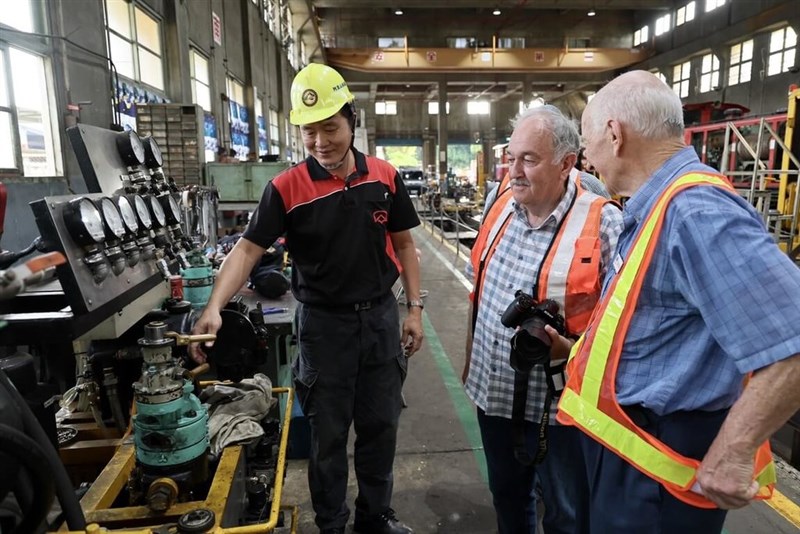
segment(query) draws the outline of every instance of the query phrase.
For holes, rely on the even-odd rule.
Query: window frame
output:
[[[382,115],[386,116],[391,115],[397,115],[397,100],[375,100],[375,115]],[[379,111],[380,107],[384,108]]]
[[[712,52],[701,56],[700,81],[698,88],[698,93],[703,94],[717,90],[720,86],[720,74],[721,68],[719,58]]]
[[[754,50],[754,38],[732,44],[729,50],[728,81],[728,86],[739,85],[743,83],[749,83],[752,79],[753,58]],[[742,79],[742,67],[748,64],[748,73],[746,81]],[[734,62],[734,48],[739,47],[738,57],[738,61]],[[746,58],[745,47],[749,42],[749,57]],[[734,82],[732,77],[735,68],[736,74],[736,81]]]
[[[672,13],[667,13],[657,18],[654,25],[654,37],[657,37],[669,32],[672,28]]]
[[[159,15],[150,10],[148,6],[142,2],[135,0],[128,2],[123,2],[128,10],[128,21],[131,37],[126,37],[110,26],[108,12],[108,2],[114,0],[103,0],[103,6],[105,18],[106,41],[109,57],[113,60],[111,52],[111,35],[126,42],[132,49],[133,76],[130,78],[135,82],[143,84],[159,92],[165,93],[166,87],[164,48],[165,44],[163,21]],[[155,51],[143,43],[139,41],[136,19],[136,9],[154,21],[157,26],[160,52]],[[140,48],[157,57],[161,68],[161,82],[164,87],[159,87],[142,79],[140,55]]]
[[[682,6],[676,10],[675,27],[680,26],[692,21],[696,18],[696,0],[693,0]]]
[[[769,49],[766,60],[766,76],[769,77],[787,73],[796,65],[797,59],[797,46],[798,38],[797,34],[792,26],[787,25],[782,28],[773,31],[769,33]],[[782,48],[774,51],[772,47],[775,35],[780,32],[781,36]],[[772,60],[774,56],[780,56],[780,69],[776,72],[771,72]],[[791,30],[794,35],[794,44],[790,46],[786,46],[787,30]],[[787,60],[788,54],[792,56],[793,60],[791,65],[787,65]]]
[[[671,88],[681,99],[689,97],[689,86],[691,79],[691,60],[672,65],[672,70],[673,74]],[[680,68],[680,76],[676,79],[675,73],[677,68]],[[683,75],[685,69],[688,75],[684,78]],[[687,94],[683,94],[684,86]],[[676,92],[676,85],[678,86],[678,90]]]
[[[190,63],[190,81],[192,93],[192,99],[193,103],[199,105],[205,111],[211,113],[213,112],[213,102],[211,86],[211,79],[210,58],[203,53],[197,46],[190,45],[189,49]],[[194,57],[196,55],[201,57],[206,63],[208,83],[199,80],[196,76]],[[197,100],[195,83],[201,84],[208,89],[209,99],[209,109],[205,109]]]
[[[634,32],[633,41],[633,47],[647,45],[649,40],[649,25],[645,25]]]
[[[64,176],[64,156],[60,133],[63,129],[56,96],[56,81],[54,77],[51,57],[49,55],[52,51],[47,47],[41,46],[21,35],[17,39],[13,34],[0,40],[0,54],[2,58],[3,75],[5,79],[8,104],[0,106],[0,112],[9,114],[9,123],[11,130],[12,151],[14,160],[14,167],[0,167],[0,174],[4,179],[25,178],[59,177]],[[12,48],[26,54],[38,56],[42,61],[44,85],[43,89],[46,99],[47,117],[42,116],[42,123],[45,127],[45,146],[50,146],[52,150],[52,175],[48,174],[26,175],[20,133],[19,109],[16,102],[12,80],[12,70],[10,52]],[[38,22],[34,14],[34,25]]]

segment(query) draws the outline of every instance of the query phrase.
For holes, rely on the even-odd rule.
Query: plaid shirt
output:
[[[677,194],[669,204],[661,233],[645,278],[623,348],[616,381],[618,401],[621,405],[642,405],[661,415],[679,411],[711,411],[730,407],[740,395],[744,374],[761,368],[800,352],[800,271],[765,230],[761,217],[739,195],[713,187],[694,187]],[[691,146],[674,154],[630,199],[623,210],[624,229],[619,238],[618,250],[621,260],[625,259],[641,226],[665,188],[680,176],[692,171],[718,173],[701,163]],[[604,285],[604,293],[615,273],[612,264]]]
[[[514,203],[515,212],[489,263],[485,266],[473,342],[469,374],[465,387],[469,398],[488,415],[511,418],[514,388],[514,371],[509,364],[510,342],[515,330],[503,326],[500,321],[501,314],[513,300],[515,291],[521,289],[530,294],[547,249],[555,234],[560,222],[565,216],[577,191],[572,173],[565,195],[550,215],[536,228],[529,225],[525,208]],[[601,280],[616,245],[617,237],[622,228],[622,214],[616,206],[607,203],[602,210],[600,234],[601,240]],[[547,388],[544,373],[540,365],[530,373],[526,411],[526,420],[540,422]],[[551,424],[555,424],[556,401],[551,406]],[[466,275],[474,280],[472,265],[468,261]]]

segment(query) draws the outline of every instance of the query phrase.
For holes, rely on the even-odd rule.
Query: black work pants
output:
[[[345,502],[348,474],[347,448],[349,428],[352,423],[356,433],[354,464],[358,487],[356,502],[356,519],[366,519],[384,513],[390,506],[393,484],[393,465],[399,416],[401,409],[401,389],[408,365],[400,344],[399,317],[396,301],[390,294],[371,304],[368,309],[318,307],[300,304],[296,317],[300,352],[293,366],[294,381],[299,401],[310,426],[311,441],[308,480],[317,525],[320,529],[342,527],[347,524],[350,512]]]

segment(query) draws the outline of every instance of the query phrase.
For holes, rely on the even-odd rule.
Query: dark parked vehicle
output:
[[[420,195],[427,190],[427,181],[422,170],[416,169],[401,169],[400,172],[406,188],[410,194]]]

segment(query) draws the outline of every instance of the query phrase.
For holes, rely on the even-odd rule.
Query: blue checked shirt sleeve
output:
[[[616,204],[608,203],[602,208],[600,229],[601,249],[601,269],[599,281],[603,282],[609,266],[613,260],[613,255],[616,251],[617,243],[620,234],[623,228],[623,219],[621,210]]]
[[[765,229],[759,216],[739,197],[712,187],[698,187],[686,192],[687,200],[669,211],[669,251],[684,298],[696,307],[715,340],[733,360],[741,374],[753,371],[800,352],[800,270],[775,244]]]

